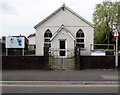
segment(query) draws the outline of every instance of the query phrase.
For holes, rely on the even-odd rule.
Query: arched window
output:
[[[44,47],[51,47],[51,43],[50,39],[52,36],[52,34],[50,30],[48,29],[47,29],[44,35]]]
[[[84,36],[85,38],[84,32],[80,29],[79,29],[76,34],[76,46],[82,48],[80,49],[84,49],[85,45],[84,44]]]

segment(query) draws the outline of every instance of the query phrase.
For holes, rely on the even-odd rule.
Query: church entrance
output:
[[[67,41],[64,40],[60,40],[59,44],[60,48],[60,54],[59,52],[60,56],[66,56],[66,49],[65,51],[66,47],[65,42]]]
[[[50,48],[49,53],[49,65],[50,65],[52,70],[74,70],[75,66],[75,61],[74,52],[75,54],[74,49],[66,49],[65,46],[66,41],[64,40],[65,41],[62,40],[58,42],[61,42],[59,43],[60,45],[60,49],[52,48]]]

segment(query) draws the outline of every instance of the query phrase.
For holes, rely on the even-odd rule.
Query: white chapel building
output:
[[[68,7],[64,4],[63,5],[47,17],[39,23],[36,25],[34,27],[36,31],[36,55],[38,56],[42,56],[44,55],[44,51],[43,51],[45,46],[48,46],[52,52],[51,54],[54,56],[64,57],[73,56],[74,56],[74,50],[76,46],[81,48],[81,55],[90,55],[90,44],[93,44],[94,42],[94,29],[92,25],[92,24],[75,12]]]

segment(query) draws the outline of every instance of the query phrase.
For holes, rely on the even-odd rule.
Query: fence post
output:
[[[44,47],[44,69],[47,70],[49,69],[49,47]]]
[[[79,70],[81,69],[80,62],[80,47],[75,47],[75,59],[76,69]]]

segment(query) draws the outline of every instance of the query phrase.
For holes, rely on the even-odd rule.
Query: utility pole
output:
[[[117,3],[119,3],[118,6],[118,23],[111,24],[112,28],[113,28],[114,36],[116,39],[116,44],[115,57],[115,66],[117,71],[118,67],[118,40],[120,29],[120,1]]]
[[[111,24],[112,28],[113,28],[114,36],[116,39],[116,44],[115,57],[115,66],[117,70],[118,68],[118,41],[119,33],[120,29],[119,31],[120,23],[113,23],[115,24]]]
[[[116,69],[118,69],[118,37],[116,37],[116,60],[115,58]]]

